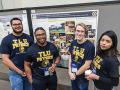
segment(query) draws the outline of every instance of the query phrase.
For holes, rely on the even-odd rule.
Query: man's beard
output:
[[[43,42],[42,42],[38,40],[37,41],[40,46],[44,46],[46,44],[46,40]]]
[[[23,31],[23,27],[21,31],[15,31],[17,30],[13,29],[13,32],[17,34],[21,34]]]

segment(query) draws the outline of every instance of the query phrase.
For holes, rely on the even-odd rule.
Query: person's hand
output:
[[[51,72],[55,72],[56,68],[56,64],[52,64],[51,68],[50,66],[48,70]]]
[[[93,79],[99,80],[99,76],[93,73],[92,73],[86,76],[87,81],[88,80],[95,80]]]
[[[90,75],[85,75],[85,78],[88,80],[93,80],[88,76]]]
[[[24,73],[23,71],[22,76],[25,77],[26,75],[25,71]]]
[[[22,76],[25,77],[26,75],[26,73],[20,70],[18,73]]]
[[[76,77],[75,73],[69,72],[69,76],[71,80],[75,80],[76,78]]]

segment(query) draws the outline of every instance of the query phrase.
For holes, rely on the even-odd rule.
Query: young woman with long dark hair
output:
[[[95,57],[93,61],[91,66],[92,68],[92,73],[88,75],[86,75],[86,77],[88,80],[92,80],[90,79],[94,80],[94,83],[96,87],[97,88],[101,90],[112,90],[113,86],[117,86],[119,82],[119,63],[118,56],[120,55],[117,49],[117,46],[118,42],[117,37],[114,31],[107,31],[103,33],[98,41],[97,52]]]

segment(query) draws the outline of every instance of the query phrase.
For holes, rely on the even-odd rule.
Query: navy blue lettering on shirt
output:
[[[32,38],[28,35],[24,33],[20,36],[16,36],[12,34],[10,34],[4,38],[3,39],[1,45],[1,53],[4,54],[9,54],[10,56],[10,60],[12,60],[12,61],[19,69],[24,70],[24,62],[26,54],[26,52],[29,46],[33,44],[33,42]]]
[[[77,43],[77,40],[74,40],[71,44],[70,48],[69,46],[69,51],[71,55],[71,58],[72,62],[77,64],[77,68],[79,69],[84,63],[86,60],[93,60],[95,53],[95,48],[93,44],[94,43],[89,42],[91,41],[86,40],[84,43],[80,44]]]
[[[29,49],[28,47],[26,61],[31,63],[31,67],[34,75],[39,74],[39,75],[43,75],[44,74],[44,70],[42,69],[50,67],[52,64],[53,63],[54,63],[56,58],[59,56],[59,52],[56,46],[53,44],[49,42],[47,42],[47,45],[42,47],[37,44],[38,43],[33,44]]]

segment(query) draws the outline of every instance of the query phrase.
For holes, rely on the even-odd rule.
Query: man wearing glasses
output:
[[[26,75],[24,71],[24,59],[26,55],[26,51],[29,46],[31,46],[31,45],[33,42],[32,38],[28,35],[24,33],[23,32],[23,28],[22,21],[18,18],[15,18],[11,19],[10,23],[13,30],[13,32],[5,37],[3,39],[1,45],[2,60],[3,60],[2,62],[9,68],[9,72],[8,74],[10,82],[12,89],[13,90],[31,90],[31,86],[26,77]]]

